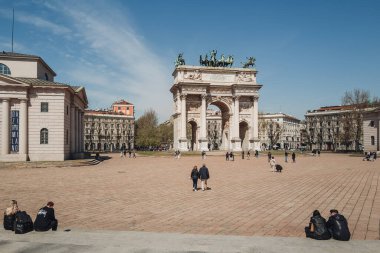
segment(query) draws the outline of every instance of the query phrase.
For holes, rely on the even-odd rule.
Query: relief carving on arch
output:
[[[237,74],[237,80],[240,82],[252,82],[253,80],[252,74],[243,72],[241,72]]]
[[[197,68],[197,70],[189,72],[185,72],[184,77],[185,79],[196,80],[202,80],[202,74]]]

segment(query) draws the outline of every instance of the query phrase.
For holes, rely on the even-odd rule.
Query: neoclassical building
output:
[[[173,72],[174,82],[170,90],[173,95],[174,107],[173,121],[174,133],[174,137],[173,148],[182,151],[187,151],[190,149],[202,151],[208,149],[210,140],[207,129],[206,111],[209,105],[213,105],[219,108],[221,112],[221,139],[220,150],[226,150],[239,151],[260,148],[258,133],[258,109],[259,89],[263,86],[256,82],[257,70],[248,68],[234,68],[220,67],[198,66],[178,65]],[[187,130],[188,122],[191,127],[191,141],[188,140]]]
[[[69,159],[83,156],[83,115],[88,103],[84,87],[71,85],[53,81],[56,74],[42,58],[38,56],[6,52],[2,51],[0,55],[0,119],[1,123],[0,140],[0,161],[48,161]]]
[[[380,107],[374,107],[376,108],[372,108],[367,111],[363,113],[363,146],[364,152],[379,152],[380,150]]]
[[[276,146],[276,148],[285,149],[298,149],[301,145],[301,130],[303,129],[303,125],[300,120],[293,116],[282,113],[268,113],[264,114],[259,114],[259,133],[261,144],[261,148],[264,150],[270,148],[275,148],[272,146]]]
[[[85,110],[85,151],[107,151],[111,152],[115,150],[119,150],[123,148],[130,149],[134,149],[134,128],[135,124],[134,105],[124,100],[113,102],[111,109],[103,110]]]

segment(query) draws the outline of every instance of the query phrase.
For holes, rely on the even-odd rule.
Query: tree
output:
[[[356,89],[352,91],[346,91],[342,99],[342,104],[348,106],[351,112],[350,116],[346,115],[345,121],[350,120],[352,122],[345,122],[346,125],[343,128],[344,131],[349,131],[349,133],[341,133],[345,138],[351,135],[355,143],[355,150],[359,152],[363,133],[363,120],[362,118],[364,110],[369,107],[371,103],[370,98],[370,93],[367,91]],[[348,147],[346,141],[346,150]],[[351,123],[351,127],[347,126]]]
[[[269,144],[270,148],[273,148],[274,144],[275,146],[279,140],[284,129],[285,128],[278,123],[278,122],[272,120],[264,121],[266,120],[262,121],[261,121],[259,125],[260,131],[261,132],[265,135],[266,134],[267,135],[269,140]]]
[[[160,144],[160,139],[158,134],[157,131],[158,120],[156,112],[152,109],[150,109],[144,113],[136,122],[135,125],[136,125],[135,134],[136,145],[141,146],[156,146]]]
[[[170,122],[164,122],[158,126],[158,130],[157,132],[159,137],[160,143],[168,146],[169,149],[171,145],[173,140],[173,124]]]

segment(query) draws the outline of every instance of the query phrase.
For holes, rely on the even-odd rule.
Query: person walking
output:
[[[295,163],[296,161],[296,155],[294,151],[292,154],[292,162]]]
[[[198,166],[194,166],[191,172],[191,174],[190,178],[192,179],[193,183],[193,191],[197,191],[197,184],[199,177],[199,173],[197,167]]]
[[[272,169],[273,172],[275,172],[276,166],[276,162],[274,156],[272,156],[270,161],[270,165]]]
[[[257,150],[255,150],[255,157],[258,158],[259,156],[259,151]]]
[[[248,150],[247,153],[247,160],[250,160],[250,150]]]
[[[271,152],[268,152],[268,163],[269,163],[272,157],[272,156]]]
[[[288,162],[288,153],[286,149],[285,152],[285,162]]]
[[[227,150],[225,157],[226,161],[229,161],[229,152]]]
[[[202,190],[203,192],[206,188],[206,190],[208,189],[207,185],[207,181],[210,177],[209,175],[209,171],[205,164],[203,164],[203,165],[199,170],[199,177],[201,180],[201,184]]]
[[[206,152],[204,151],[202,151],[201,154],[203,160],[206,159]]]

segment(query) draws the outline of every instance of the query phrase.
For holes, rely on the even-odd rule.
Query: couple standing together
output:
[[[198,179],[202,180],[201,181],[201,187],[203,192],[206,188],[206,190],[208,189],[207,184],[207,180],[210,178],[208,169],[204,163],[203,166],[198,170],[197,166],[194,166],[191,172],[191,176],[190,177],[193,181],[193,191],[197,191],[197,187]]]

